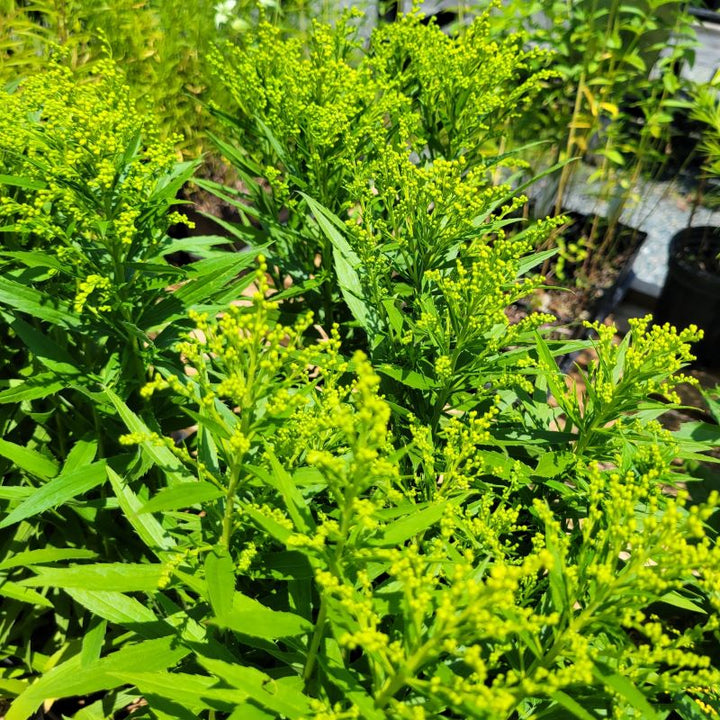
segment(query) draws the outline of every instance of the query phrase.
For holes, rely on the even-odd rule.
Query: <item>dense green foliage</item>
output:
[[[197,0],[187,3],[166,0],[0,0],[0,87],[44,66],[49,56],[59,54],[64,64],[74,69],[91,67],[109,53],[123,67],[133,98],[140,110],[156,117],[163,138],[175,137],[187,154],[195,156],[209,147],[205,134],[212,126],[212,117],[202,110],[202,105],[223,99],[220,86],[213,81],[208,60],[211,45],[225,39],[237,39],[250,31],[258,16],[258,5],[252,0],[238,0],[220,3],[215,0]],[[290,27],[298,28],[307,23],[308,7],[299,2],[265,3],[267,16]]]
[[[502,154],[508,122],[529,121],[533,104],[556,73],[546,52],[525,48],[523,36],[500,33],[489,13],[449,36],[413,12],[359,40],[350,14],[331,26],[318,22],[296,37],[265,21],[235,45],[219,44],[210,59],[228,104],[213,108],[216,145],[243,180],[235,189],[200,179],[241,216],[223,227],[248,246],[237,253],[220,237],[170,238],[177,193],[197,167],[176,157],[177,142],[142,111],[116,65],[107,59],[77,70],[53,63],[10,85],[0,100],[0,592],[0,695],[6,720],[27,720],[41,707],[73,718],[307,718],[670,719],[695,720],[720,709],[720,553],[717,543],[719,493],[694,491],[720,438],[717,422],[689,423],[670,433],[659,420],[682,402],[675,392],[700,332],[635,321],[622,341],[613,326],[592,324],[592,340],[557,341],[545,313],[514,320],[509,308],[545,283],[536,270],[557,251],[545,248],[563,219],[522,220],[521,152]],[[581,348],[594,359],[571,377],[559,371],[557,358]],[[179,268],[167,261],[177,250],[193,253],[194,261]]]
[[[642,184],[647,177],[663,176],[682,167],[688,158],[677,154],[673,121],[678,109],[686,106],[690,83],[683,75],[684,67],[694,59],[695,32],[685,3],[674,0],[579,0],[569,3],[562,0],[535,0],[523,3],[502,3],[493,16],[498,32],[524,28],[533,43],[552,49],[554,77],[548,81],[542,98],[553,111],[533,113],[508,127],[506,147],[541,140],[545,142],[530,160],[534,171],[550,162],[575,158],[582,162],[568,163],[537,199],[540,212],[562,213],[573,186],[590,184],[599,202],[605,203],[608,227],[604,234],[594,227],[587,239],[572,247],[559,238],[560,274],[563,262],[583,264],[575,282],[582,282],[618,251],[617,225],[624,210],[634,208],[642,198]]]

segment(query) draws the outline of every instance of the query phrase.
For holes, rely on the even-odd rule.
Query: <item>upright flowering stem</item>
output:
[[[223,521],[223,526],[221,540],[221,545],[229,550],[232,536],[233,526],[233,516],[235,504],[235,496],[240,478],[239,466],[235,465],[232,470],[231,477],[227,492]]]
[[[327,622],[327,602],[325,594],[323,593],[319,610],[309,648],[308,653],[303,671],[303,680],[307,689],[314,669],[321,641],[324,635],[326,620]]]
[[[400,667],[395,674],[387,679],[375,700],[375,706],[380,709],[386,706],[394,696],[404,685],[407,678],[413,676],[426,660],[431,653],[433,647],[436,643],[435,638],[430,638],[409,658],[407,662]]]
[[[327,618],[327,600],[325,592],[321,590],[321,601],[303,672],[303,678],[306,689],[312,676],[321,642],[324,635]],[[335,548],[330,564],[333,572],[339,580],[343,581],[342,573],[339,562],[343,552],[353,519],[352,504],[356,494],[355,486],[351,484],[345,488],[342,524],[340,530],[340,538]]]

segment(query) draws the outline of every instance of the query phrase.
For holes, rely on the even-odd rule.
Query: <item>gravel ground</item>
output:
[[[632,269],[634,277],[631,286],[634,290],[654,298],[659,297],[667,272],[668,248],[673,235],[687,226],[712,225],[720,226],[720,211],[714,211],[704,207],[693,208],[688,195],[676,181],[659,182],[647,180],[635,187],[632,200],[628,203],[620,217],[622,223],[647,233],[647,238],[640,249]],[[601,189],[596,183],[588,183],[588,179],[594,168],[582,165],[575,172],[571,185],[565,194],[564,209],[592,215],[608,216],[608,201],[599,197]],[[528,193],[536,202],[536,212],[541,216],[550,212],[555,188],[546,178],[529,189]]]
[[[641,248],[633,266],[634,277],[631,287],[639,292],[652,297],[659,297],[667,271],[667,259],[669,242],[674,234],[685,227],[707,225],[720,226],[720,211],[713,211],[703,207],[696,208],[694,212],[691,203],[675,181],[663,182],[645,181],[635,189],[635,201],[628,204],[621,216],[621,222],[646,232],[648,236]],[[569,210],[604,216],[608,215],[608,202],[597,197],[598,188],[585,182],[592,169],[583,167],[577,171],[571,189],[566,195],[565,207]]]

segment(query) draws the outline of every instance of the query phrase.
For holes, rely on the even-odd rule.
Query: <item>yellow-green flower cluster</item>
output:
[[[629,320],[630,329],[633,339],[625,355],[623,372],[628,374],[633,373],[652,376],[648,388],[649,392],[668,393],[671,387],[682,382],[694,382],[687,377],[676,374],[680,369],[696,359],[691,350],[691,344],[703,338],[703,331],[693,324],[679,332],[669,324],[650,326],[652,317],[634,318]],[[673,376],[671,384],[663,382],[658,385],[658,377],[668,377]],[[672,399],[679,403],[677,396],[673,394]]]
[[[668,621],[652,615],[651,608],[664,601],[672,604],[671,594],[693,587],[703,589],[711,601],[717,594],[719,551],[707,529],[707,521],[717,511],[719,498],[715,492],[705,505],[687,506],[688,495],[682,491],[672,498],[662,493],[662,483],[668,472],[664,467],[653,468],[642,474],[634,472],[602,471],[593,466],[587,476],[589,505],[586,518],[572,532],[574,538],[562,529],[560,520],[553,517],[549,507],[537,501],[536,510],[546,523],[547,543],[554,534],[556,554],[563,566],[555,582],[554,603],[574,608],[566,629],[584,633],[592,643],[595,639],[600,643],[609,626],[614,623],[622,634],[635,633],[635,640],[624,644],[618,670],[624,676],[640,684],[651,677],[651,670],[660,674],[650,681],[666,692],[686,688],[694,671],[715,682],[720,675],[696,638],[704,623],[701,615],[695,628],[679,631]],[[571,543],[583,549],[575,559],[570,554]]]
[[[499,410],[497,401],[480,417],[475,410],[471,411],[463,418],[451,417],[442,430],[444,470],[442,484],[439,489],[439,494],[447,494],[466,490],[482,476],[486,465],[477,450],[490,442],[490,427]]]
[[[312,420],[315,434],[320,437],[336,435],[335,445],[319,449],[314,448],[307,453],[307,463],[319,470],[327,484],[330,496],[341,510],[343,518],[338,532],[344,537],[349,531],[352,523],[354,531],[373,532],[377,525],[373,515],[386,501],[386,497],[398,497],[399,472],[396,465],[388,461],[391,447],[388,431],[390,408],[378,393],[380,381],[364,354],[358,353],[353,359],[352,366],[357,378],[350,384],[323,392],[320,412],[315,414]],[[370,497],[362,498],[362,494],[373,488]]]
[[[81,314],[90,296],[95,293],[101,301],[107,297],[110,286],[110,282],[108,278],[95,274],[91,274],[84,280],[79,283],[78,290],[75,297],[73,308],[77,314]],[[106,304],[96,305],[96,309],[100,312],[105,312],[110,310],[110,306]]]
[[[401,597],[394,605],[394,615],[401,614],[403,622],[388,623],[387,608],[365,570],[359,570],[355,584],[343,583],[330,573],[320,572],[316,577],[333,610],[349,629],[337,640],[344,647],[361,650],[371,669],[376,707],[385,709],[390,717],[416,717],[407,712],[412,705],[425,707],[426,717],[432,717],[441,703],[473,717],[496,717],[513,709],[520,679],[511,673],[498,675],[492,671],[502,656],[513,651],[514,640],[518,634],[539,635],[559,620],[556,614],[535,613],[524,606],[524,594],[536,585],[538,574],[552,567],[552,555],[543,549],[519,565],[496,563],[486,574],[477,568],[475,556],[469,551],[457,555],[451,564],[439,545],[435,552],[426,553],[412,545],[367,553],[376,562],[381,559],[387,566],[394,592]],[[442,668],[455,665],[460,672],[443,673]],[[405,628],[404,635],[380,629]],[[567,672],[567,685],[574,681]]]
[[[125,264],[158,253],[172,219],[164,216],[174,200],[173,195],[155,196],[176,169],[176,157],[172,142],[160,142],[154,123],[138,114],[119,70],[111,61],[101,60],[83,77],[56,63],[23,81],[14,92],[3,92],[0,107],[0,158],[6,174],[16,178],[0,185],[0,218],[13,228],[7,242],[16,249],[39,249],[58,258],[61,275],[77,278],[76,312],[91,308],[100,312],[132,277]],[[100,287],[107,291],[101,298]]]
[[[672,403],[679,403],[680,399],[674,389],[680,382],[695,383],[693,378],[677,372],[692,360],[691,343],[702,337],[702,332],[693,326],[679,332],[669,325],[650,325],[651,317],[630,320],[630,331],[621,342],[616,342],[617,329],[612,325],[597,323],[585,323],[598,337],[593,342],[595,354],[583,379],[584,383],[580,390],[560,376],[554,363],[541,359],[542,372],[549,376],[552,393],[565,414],[567,429],[575,428],[578,433],[578,448],[581,452],[591,445],[600,448],[611,449],[614,443],[647,433],[663,439],[669,448],[674,446],[671,438],[655,423],[645,420],[640,425],[631,420],[643,404],[648,409],[654,395],[661,395]]]
[[[389,407],[378,395],[379,379],[364,356],[358,353],[349,364],[339,353],[337,331],[327,340],[305,346],[304,337],[312,322],[310,313],[299,317],[293,325],[284,325],[276,321],[278,303],[268,298],[267,262],[261,255],[254,276],[254,290],[250,300],[230,307],[217,318],[192,312],[196,327],[176,346],[186,367],[186,377],[181,381],[176,375],[158,374],[141,392],[147,400],[156,392],[167,390],[197,406],[202,420],[225,432],[215,439],[226,469],[212,479],[223,487],[227,484],[226,472],[238,471],[250,456],[262,455],[265,434],[271,426],[275,437],[272,453],[291,467],[302,461],[320,470],[335,501],[341,499],[360,524],[372,530],[375,504],[358,496],[369,486],[382,486],[387,494],[399,477],[397,467],[387,462]],[[344,384],[339,380],[351,369],[356,378]],[[124,436],[124,443],[142,442],[146,437]],[[185,448],[179,448],[183,460],[195,465]],[[322,532],[317,531],[313,538],[323,546]],[[198,472],[207,473],[209,469],[198,461]],[[325,528],[330,534],[338,532],[329,525]]]
[[[545,53],[540,50],[525,50],[523,37],[518,34],[504,38],[491,32],[490,13],[488,9],[461,32],[447,34],[434,22],[424,23],[422,13],[414,11],[379,29],[372,38],[373,61],[387,74],[398,78],[399,84],[413,100],[413,104],[422,120],[424,136],[430,151],[449,159],[453,159],[470,152],[474,162],[481,158],[483,149],[493,150],[485,144],[496,137],[501,126],[520,114],[524,100],[536,94],[551,72],[528,72]]]
[[[465,157],[450,161],[439,158],[428,164],[413,162],[407,151],[387,149],[375,163],[363,159],[358,164],[350,188],[351,219],[346,222],[354,248],[365,264],[372,264],[379,251],[390,258],[394,256],[386,248],[397,246],[399,251],[393,270],[414,280],[418,272],[435,268],[444,262],[449,251],[481,234],[480,226],[488,219],[491,207],[508,194],[509,188],[505,186],[491,187],[483,166],[468,170]],[[520,196],[503,210],[506,215],[525,201]]]
[[[318,353],[315,348],[302,349],[302,339],[312,322],[312,313],[301,315],[294,324],[286,326],[276,322],[278,303],[266,297],[268,293],[267,265],[263,256],[259,256],[251,299],[230,307],[217,318],[212,318],[206,313],[190,312],[196,328],[177,346],[189,375],[185,383],[174,376],[158,376],[144,388],[143,394],[147,399],[157,390],[171,389],[199,405],[208,417],[229,429],[223,444],[227,456],[241,460],[252,446],[258,424],[272,417],[288,417],[311,401],[313,384],[308,380]],[[332,370],[338,364],[336,343],[327,343],[320,352],[328,358],[327,366]]]
[[[541,314],[531,315],[512,326],[506,313],[507,307],[517,300],[529,294],[543,282],[542,277],[518,278],[518,264],[521,256],[527,252],[527,245],[499,235],[492,243],[481,240],[474,242],[461,259],[456,259],[453,273],[430,270],[426,271],[423,278],[429,292],[436,300],[433,304],[420,304],[419,315],[412,328],[411,337],[430,343],[448,360],[442,360],[442,370],[456,382],[463,373],[468,374],[490,355],[516,343],[521,336],[553,320],[552,316]],[[485,362],[490,380],[490,369]]]
[[[397,123],[405,127],[407,100],[393,89],[392,76],[378,76],[368,64],[358,63],[361,43],[351,21],[353,13],[343,15],[334,27],[315,21],[308,53],[299,37],[285,38],[277,26],[263,21],[244,45],[226,48],[226,58],[217,52],[213,59],[218,75],[226,86],[237,107],[244,144],[254,158],[270,169],[280,162],[287,174],[301,179],[300,187],[311,187],[321,202],[328,202],[330,189],[342,193],[343,182],[338,180],[338,174],[346,173],[360,155],[366,156],[385,148]],[[274,187],[282,187],[277,169],[272,169],[270,179]],[[283,152],[278,156],[271,143],[278,143]],[[401,136],[407,138],[409,127]]]

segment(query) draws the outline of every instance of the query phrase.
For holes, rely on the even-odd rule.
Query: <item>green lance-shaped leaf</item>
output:
[[[0,522],[0,528],[3,528],[38,514],[51,508],[57,507],[85,493],[104,482],[106,476],[104,460],[67,473],[62,473],[39,488]]]
[[[46,480],[53,477],[57,474],[58,467],[57,462],[53,459],[36,451],[8,441],[0,439],[0,456],[5,457],[18,467],[23,470],[33,475]]]
[[[205,573],[209,597],[211,606],[216,616],[223,617],[231,613],[233,608],[233,599],[235,592],[235,568],[233,560],[229,552],[226,548],[218,546],[212,549],[207,555],[205,561]]]
[[[126,645],[116,652],[112,653],[85,667],[82,666],[82,656],[78,654],[49,671],[26,689],[13,703],[5,716],[5,720],[27,720],[46,699],[61,698],[88,694],[117,687],[124,684],[118,673],[133,672],[142,667],[146,672],[159,671],[172,667],[191,651],[178,643],[174,633],[166,637]]]
[[[272,640],[280,638],[302,635],[312,631],[313,625],[306,619],[293,613],[274,610],[251,598],[237,592],[233,595],[232,606],[229,611],[215,620],[215,624],[245,635]]]
[[[32,586],[125,592],[139,591],[152,592],[157,590],[168,572],[162,564],[122,563],[99,563],[90,565],[78,565],[65,568],[36,568],[36,576],[21,581],[21,585]]]

